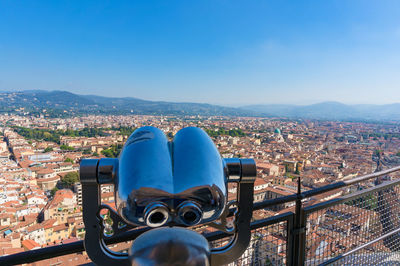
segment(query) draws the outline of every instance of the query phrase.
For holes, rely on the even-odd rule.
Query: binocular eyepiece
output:
[[[128,223],[132,225],[146,225],[152,227],[158,227],[169,223],[187,226],[191,226],[212,221],[218,219],[225,207],[227,198],[226,179],[224,168],[224,163],[211,139],[203,130],[193,127],[185,128],[179,131],[170,143],[162,131],[154,127],[143,127],[136,130],[128,139],[122,151],[120,156],[116,182],[116,204],[119,215]]]

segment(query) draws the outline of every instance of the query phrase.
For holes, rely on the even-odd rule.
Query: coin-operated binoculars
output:
[[[177,133],[170,143],[162,131],[154,127],[143,127],[136,130],[128,139],[124,146],[119,159],[83,159],[80,166],[80,178],[82,185],[83,215],[86,232],[84,244],[87,253],[91,260],[98,265],[218,265],[230,263],[242,255],[249,244],[251,235],[250,223],[253,207],[253,189],[256,172],[255,162],[251,159],[222,159],[213,142],[203,130],[193,127],[184,128]],[[194,230],[186,229],[197,225],[205,225],[214,227],[222,231],[224,236],[233,236],[228,244],[219,248],[211,248],[206,238]],[[108,249],[106,242],[117,242],[128,230],[139,226],[148,228],[137,230],[144,233],[135,239],[128,254],[115,252]],[[116,211],[107,205],[101,204],[101,184],[114,184]],[[237,200],[228,202],[227,182],[237,182]],[[233,215],[233,222],[228,226],[227,217]],[[108,217],[102,216],[103,210],[108,210]]]

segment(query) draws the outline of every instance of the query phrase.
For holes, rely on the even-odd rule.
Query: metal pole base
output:
[[[210,266],[210,250],[208,241],[201,235],[191,230],[177,227],[164,227],[162,228],[154,229],[147,232],[138,237],[133,243],[129,252],[129,258],[132,264],[136,266],[148,265],[157,266],[169,265],[190,266]]]

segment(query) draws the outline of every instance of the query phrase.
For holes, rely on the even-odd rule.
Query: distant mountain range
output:
[[[346,120],[361,121],[400,121],[400,104],[376,105],[347,105],[336,102],[326,102],[304,106],[294,105],[266,104],[268,105],[251,105],[238,108],[220,106],[216,105],[197,103],[182,103],[158,101],[151,101],[128,97],[120,98],[96,96],[97,95],[80,95],[64,91],[52,91],[30,90],[29,91],[9,92],[0,92],[0,112],[8,112],[13,113],[17,112],[42,113],[44,108],[50,116],[62,116],[82,114],[137,114],[160,115],[200,115],[247,116],[280,117],[298,119]]]
[[[370,121],[400,121],[400,103],[381,105],[360,104],[358,105],[348,105],[336,102],[325,102],[321,103],[303,106],[293,105],[276,105],[272,104],[268,105],[253,105],[242,107],[242,109],[256,112],[264,116],[272,116],[292,118],[318,119],[329,120],[347,120]]]
[[[80,95],[64,91],[52,91],[30,90],[31,91],[5,92],[0,93],[0,112],[19,112],[42,113],[44,109],[53,116],[64,116],[68,115],[89,113],[94,114],[130,114],[167,115],[215,115],[238,116],[246,116],[255,115],[255,112],[238,108],[233,108],[207,104],[195,103],[181,103],[158,101],[150,101],[127,97],[123,98],[105,97],[93,95]],[[20,108],[24,108],[22,112]]]

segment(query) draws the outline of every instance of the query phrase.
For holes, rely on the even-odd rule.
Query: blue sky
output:
[[[0,90],[22,90],[27,89],[66,90],[77,93],[111,96],[128,96],[154,100],[202,102],[230,105],[273,103],[307,104],[323,101],[338,101],[346,103],[374,103],[378,104],[400,102],[400,1],[370,1],[366,0],[356,1],[236,1],[232,0],[128,1],[12,1],[1,0],[0,5]]]

